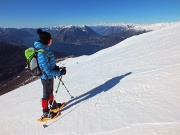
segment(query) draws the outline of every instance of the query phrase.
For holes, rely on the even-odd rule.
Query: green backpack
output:
[[[48,53],[43,49],[39,49],[37,50],[33,48],[29,48],[25,50],[25,56],[27,61],[27,65],[28,69],[31,74],[31,75],[36,76],[40,76],[45,73],[40,69],[40,68],[38,64],[37,55],[38,52],[44,52],[47,56],[49,61],[50,59],[50,57]]]

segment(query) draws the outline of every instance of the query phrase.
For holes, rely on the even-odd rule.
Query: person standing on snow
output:
[[[43,95],[42,102],[43,116],[42,114],[41,118],[46,118],[50,117],[53,118],[56,114],[51,112],[49,113],[50,110],[51,109],[55,109],[61,106],[63,104],[59,103],[55,103],[57,102],[54,100],[53,90],[53,85],[54,81],[53,77],[56,76],[66,75],[66,70],[67,69],[58,67],[55,62],[55,58],[54,54],[50,49],[52,42],[51,34],[45,31],[42,31],[42,29],[37,29],[37,33],[39,36],[39,40],[34,42],[34,45],[35,49],[43,49],[45,52],[38,52],[37,57],[38,63],[40,68],[43,73],[41,76],[41,80],[43,87]],[[48,106],[49,104],[52,108],[49,108]],[[47,54],[45,54],[48,53],[49,57],[48,59]],[[51,104],[53,103],[53,105]],[[47,114],[51,114],[49,115]]]

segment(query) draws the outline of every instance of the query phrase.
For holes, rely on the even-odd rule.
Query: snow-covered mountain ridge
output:
[[[89,25],[91,26],[95,26],[99,27],[103,26],[104,28],[104,26],[115,27],[122,27],[134,29],[139,30],[150,30],[148,31],[156,30],[169,26],[179,23],[180,22],[171,22],[167,23],[169,22],[163,22],[165,23],[160,23],[146,24],[142,24],[126,23],[108,23],[110,24],[106,23],[99,24]]]
[[[5,135],[37,135],[41,134],[46,135],[129,135],[180,135],[180,107],[178,103],[180,102],[180,83],[179,79],[180,75],[180,45],[180,23],[169,27],[132,37],[127,39],[116,45],[100,51],[90,56],[83,56],[75,58],[70,58],[58,64],[58,65],[67,67],[67,73],[63,78],[64,83],[73,96],[78,96],[69,102],[70,97],[63,86],[61,86],[55,98],[59,102],[68,101],[67,105],[62,111],[62,115],[58,118],[56,120],[47,122],[48,127],[44,129],[42,124],[37,122],[37,118],[41,116],[41,105],[40,101],[42,94],[42,90],[41,81],[39,80],[15,90],[0,97],[0,106],[2,107],[0,113],[0,134]],[[54,86],[57,87],[58,81],[56,78]]]
[[[87,25],[88,27],[95,28],[108,27],[106,28],[111,27],[111,28],[113,27],[117,29],[118,28],[122,28],[127,30],[131,29],[136,30],[142,30],[151,31],[160,29],[166,27],[179,23],[180,22],[168,22],[170,23],[165,22],[164,23],[160,23],[148,24],[142,24],[126,23],[107,23],[97,24]],[[84,28],[87,26],[85,25],[75,25],[77,26],[69,25],[60,25],[56,26],[50,27],[50,29],[57,30],[63,29],[66,28],[70,28],[75,27],[80,28]]]
[[[129,32],[127,31],[132,32],[138,31],[147,32],[157,30],[170,26],[176,24],[180,23],[178,22],[173,22],[171,23],[163,23],[147,24],[134,24],[128,23],[130,24],[126,23],[112,24],[103,24],[88,26],[90,27],[95,31],[100,34],[103,35],[108,35],[114,33],[118,33]]]

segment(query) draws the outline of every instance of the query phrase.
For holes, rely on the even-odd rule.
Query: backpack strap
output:
[[[38,53],[39,52],[44,52],[48,58],[48,62],[50,59],[50,57],[48,53],[46,53],[48,52],[43,49],[39,49],[34,51]]]
[[[34,51],[38,53],[39,52],[44,52],[46,55],[48,59],[48,61],[50,61],[50,57],[48,53],[48,52],[43,49],[39,49]],[[42,70],[41,71],[43,75],[44,73],[47,79],[48,79],[48,77],[46,73]]]

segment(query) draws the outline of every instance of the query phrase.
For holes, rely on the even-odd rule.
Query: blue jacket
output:
[[[56,66],[54,53],[50,50],[49,46],[47,46],[43,45],[40,41],[35,41],[34,44],[35,49],[44,49],[49,55],[50,59],[48,59],[48,57],[46,53],[42,52],[38,52],[37,58],[39,66],[42,71],[46,73],[46,76],[44,73],[41,77],[41,79],[45,79],[46,80],[48,76],[48,79],[50,79],[54,77],[55,76],[60,76],[60,73],[62,73],[58,70],[54,70],[55,66]]]

